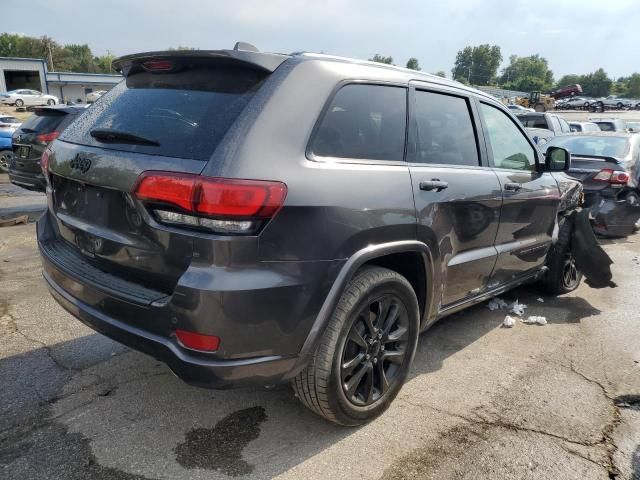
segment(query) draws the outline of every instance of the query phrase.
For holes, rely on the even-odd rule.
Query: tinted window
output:
[[[578,155],[591,155],[600,156],[623,157],[627,154],[630,148],[630,143],[628,137],[604,136],[564,136],[562,137],[556,137],[550,140],[546,147],[551,146],[558,146],[567,149],[570,153]]]
[[[53,132],[60,124],[66,115],[66,113],[42,110],[44,111],[31,115],[25,122],[23,122],[19,130],[25,133],[36,133],[40,134]]]
[[[582,125],[578,123],[574,123],[570,124],[570,131],[573,132],[581,132],[582,130]]]
[[[531,170],[535,169],[535,152],[525,136],[504,112],[492,106],[482,103],[481,110],[487,130],[490,145],[493,155],[493,163],[495,167],[499,168],[523,170]]]
[[[404,157],[406,114],[406,88],[371,85],[347,85],[338,91],[332,101],[321,122],[311,145],[311,150],[315,156],[362,159],[401,161]]]
[[[266,75],[255,70],[228,67],[222,68],[197,65],[171,73],[153,73],[139,70],[129,75],[105,96],[101,97],[83,116],[83,121],[76,122],[66,129],[61,139],[70,142],[119,150],[201,160],[208,160],[225,134],[252,97]],[[157,142],[159,146],[110,142],[102,143],[90,136],[90,132],[95,129],[110,129],[127,133]]]
[[[416,161],[423,163],[460,165],[479,165],[478,152],[474,129],[467,100],[459,97],[423,91],[416,91],[416,102],[415,115],[417,127],[417,138]]]
[[[544,116],[545,115],[520,115],[516,118],[526,127],[531,128],[535,128],[550,129]]]
[[[605,131],[615,131],[615,125],[611,122],[596,122],[600,129],[600,130]]]

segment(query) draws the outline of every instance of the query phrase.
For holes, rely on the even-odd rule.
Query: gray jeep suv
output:
[[[581,186],[561,172],[569,166],[568,151],[556,147],[542,157],[517,120],[493,97],[445,79],[385,65],[314,54],[267,54],[239,44],[234,50],[142,53],[119,58],[113,64],[126,77],[61,134],[41,159],[47,182],[48,210],[36,224],[45,277],[53,297],[72,314],[97,331],[165,362],[179,377],[191,384],[213,388],[289,382],[308,409],[344,426],[362,424],[384,411],[399,391],[411,366],[419,334],[440,318],[524,283],[542,278],[553,293],[569,292],[580,282],[564,233],[564,213],[576,205]]]

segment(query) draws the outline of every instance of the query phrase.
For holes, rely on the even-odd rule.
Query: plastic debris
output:
[[[507,315],[503,321],[502,326],[504,328],[510,328],[514,327],[516,323],[516,319],[508,315]]]
[[[491,299],[487,305],[487,308],[492,311],[495,311],[500,309],[504,309],[508,308],[509,305],[503,300],[497,297],[495,297]]]
[[[531,324],[546,325],[547,323],[546,317],[542,316],[530,316],[526,319],[522,319],[523,323],[527,324]]]
[[[538,300],[537,301],[541,303],[544,303],[544,299],[540,297],[536,299]]]
[[[517,299],[516,301],[509,305],[509,312],[514,314],[518,316],[522,316],[524,315],[524,311],[527,307],[528,306],[524,304],[520,304]]]

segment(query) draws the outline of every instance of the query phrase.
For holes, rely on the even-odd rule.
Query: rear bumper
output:
[[[52,295],[59,304],[83,323],[98,332],[131,348],[150,355],[166,364],[179,378],[192,385],[210,388],[225,388],[256,384],[275,384],[286,380],[285,376],[295,365],[296,357],[287,358],[274,356],[237,360],[215,360],[192,355],[178,345],[175,341],[132,326],[106,315],[75,298],[54,281],[50,273],[52,267],[47,265],[43,274]]]
[[[148,354],[166,363],[175,374],[189,384],[211,388],[225,388],[249,385],[266,385],[286,382],[302,368],[299,353],[308,336],[331,282],[328,262],[286,262],[287,272],[298,271],[294,277],[277,270],[278,266],[266,265],[258,272],[238,272],[228,268],[220,270],[214,267],[192,266],[182,276],[173,294],[169,295],[118,279],[91,266],[79,252],[74,258],[63,246],[52,248],[52,244],[65,242],[56,236],[52,214],[48,211],[38,220],[37,229],[45,279],[52,295],[59,304],[90,328],[134,349]],[[177,328],[220,336],[221,348],[213,354],[186,349],[177,340],[174,333]]]
[[[34,173],[24,172],[10,168],[8,172],[11,183],[30,190],[41,192],[45,192],[46,188],[46,182],[42,173]]]

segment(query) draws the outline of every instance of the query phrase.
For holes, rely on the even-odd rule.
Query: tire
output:
[[[619,102],[616,106],[618,109],[623,109],[624,106],[623,103]]]
[[[549,269],[542,280],[542,285],[547,292],[552,295],[560,295],[568,293],[577,289],[581,282],[582,278],[582,273],[577,270],[571,251],[570,247],[572,224],[564,220],[560,226],[558,240],[548,253],[546,264]]]
[[[406,379],[415,353],[419,332],[419,308],[414,290],[406,279],[396,272],[381,267],[366,267],[358,272],[344,290],[316,351],[307,367],[291,381],[293,390],[302,403],[314,413],[332,422],[346,426],[361,425],[377,417],[387,409],[400,390]]]
[[[0,151],[0,171],[7,172],[8,170],[8,166],[13,154],[12,150],[4,150]]]
[[[15,106],[18,107],[23,107],[24,105],[24,101],[20,99],[17,99],[15,102]]]
[[[52,99],[48,99],[47,101],[47,105],[50,106],[51,106],[55,105],[55,101]]]

